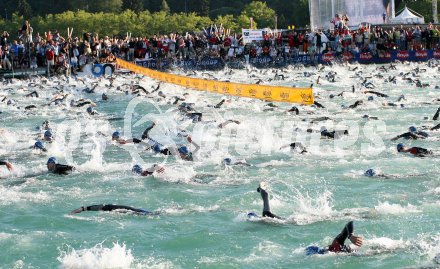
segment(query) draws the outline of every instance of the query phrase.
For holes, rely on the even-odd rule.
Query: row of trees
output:
[[[71,0],[67,1],[51,0],[0,0],[0,17],[9,20],[14,12],[26,18],[37,16],[45,16],[49,14],[56,14],[71,11],[83,10],[92,13],[102,12],[105,13],[118,13],[128,9],[138,13],[145,11],[152,13],[158,12],[167,7],[170,13],[190,13],[194,12],[200,16],[207,17],[214,20],[219,16],[223,16],[232,15],[236,17],[240,16],[242,12],[253,0],[147,0]],[[261,4],[267,3],[267,6],[259,11],[264,13],[268,8],[273,11],[278,15],[278,26],[285,28],[289,25],[305,26],[309,23],[308,14],[308,0],[259,0]]]
[[[253,28],[260,27],[274,27],[274,23],[275,11],[268,7],[266,3],[255,1],[250,3],[244,7],[242,12],[238,15],[218,15],[214,20],[206,16],[201,16],[195,12],[187,13],[171,13],[170,8],[166,1],[162,1],[161,10],[153,13],[146,11],[136,12],[129,9],[119,13],[89,12],[82,10],[74,11],[67,11],[57,14],[50,14],[43,16],[35,16],[29,19],[30,23],[34,30],[34,34],[39,31],[58,30],[62,33],[66,31],[67,27],[73,27],[76,31],[76,35],[80,35],[84,32],[94,32],[104,35],[114,36],[115,35],[124,36],[127,32],[131,32],[133,36],[137,36],[150,35],[158,33],[166,33],[177,32],[182,33],[207,30],[211,25],[223,26],[224,29],[231,29],[232,33],[240,33],[242,28],[250,28],[251,16],[254,20]],[[18,29],[20,29],[26,17],[15,12],[8,20],[0,19],[0,29],[6,30],[16,38]],[[44,34],[40,31],[40,35]]]
[[[113,36],[124,36],[129,32],[134,36],[139,36],[152,35],[158,33],[167,33],[176,32],[185,34],[186,32],[203,31],[203,29],[207,29],[215,23],[218,27],[222,24],[225,29],[231,29],[231,32],[241,32],[241,28],[248,28],[250,19],[244,14],[235,17],[231,15],[221,16],[214,20],[207,17],[200,16],[195,13],[176,13],[172,14],[165,11],[161,11],[153,13],[146,11],[138,13],[128,10],[121,13],[91,13],[81,10],[75,12],[69,11],[59,14],[33,17],[29,21],[34,30],[34,35],[38,32],[41,36],[46,31],[53,31],[58,30],[63,36],[67,37],[67,27],[74,28],[73,36],[81,36],[83,32],[98,33],[102,36],[104,35]],[[13,14],[10,20],[6,20],[0,19],[0,29],[9,31],[13,38],[17,38],[18,29],[23,25],[25,18],[17,14]]]

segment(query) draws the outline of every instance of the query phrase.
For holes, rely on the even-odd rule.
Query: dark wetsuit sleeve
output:
[[[323,131],[322,133],[321,131],[321,136],[331,138],[335,138],[335,132],[333,132]]]
[[[70,172],[74,170],[74,167],[72,166],[60,164],[56,164],[56,166],[54,172],[54,173],[61,174],[68,174],[68,172]]]
[[[431,128],[431,130],[435,130],[440,129],[440,124],[437,125]]]
[[[98,211],[102,210],[102,208],[106,205],[101,204],[99,205],[93,205],[85,207],[84,206],[84,211]]]
[[[5,161],[0,161],[0,165],[6,165],[8,163]]]
[[[401,137],[408,139],[416,139],[414,140],[418,139],[418,136],[416,134],[409,132],[402,134],[397,137],[399,138],[403,138]]]
[[[435,114],[433,118],[433,120],[437,120],[439,117],[440,111],[440,107]]]
[[[342,246],[343,246],[346,239],[350,237],[353,233],[354,229],[353,221],[351,221],[347,223],[341,232],[337,237],[336,235],[335,241],[336,241]]]
[[[319,108],[325,108],[323,105],[315,101],[314,100],[314,105],[315,105]]]
[[[133,143],[137,144],[142,142],[143,141],[136,138],[134,138],[132,139]]]
[[[148,134],[151,129],[153,129],[155,125],[151,125],[151,126],[145,129],[142,135],[141,139],[143,140],[149,138],[149,135]]]
[[[263,200],[263,212],[266,211],[270,212],[269,197],[268,193],[264,190],[260,188],[259,191]]]
[[[220,108],[223,104],[225,101],[226,100],[224,100],[220,101],[216,106],[215,104],[214,108]]]
[[[148,211],[143,209],[134,208],[129,206],[121,205],[115,205],[109,204],[107,205],[99,205],[96,207],[103,206],[97,210],[107,211],[111,211],[121,209],[129,211],[132,211],[136,213],[147,214],[152,213]]]
[[[91,102],[89,101],[84,101],[86,102],[82,102],[75,105],[78,107],[82,107],[86,105],[91,104]]]
[[[161,154],[166,155],[172,155],[171,151],[167,148],[166,149],[162,149],[160,152]]]
[[[295,112],[297,116],[299,113],[299,109],[298,108],[294,106],[295,107],[293,107],[289,110],[287,111],[290,112]]]

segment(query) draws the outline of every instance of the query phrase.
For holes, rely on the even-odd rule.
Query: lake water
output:
[[[397,65],[395,70],[377,65],[354,65],[284,70],[285,80],[271,80],[279,70],[241,70],[187,73],[192,76],[253,84],[260,78],[267,84],[306,87],[314,81],[315,99],[326,108],[298,106],[300,112],[298,116],[286,112],[293,104],[277,103],[272,108],[267,102],[194,91],[163,83],[160,88],[166,98],[159,97],[158,91],[146,95],[141,89],[140,96],[132,95],[130,85],[139,84],[151,93],[158,82],[138,75],[117,75],[111,88],[109,79],[84,78],[60,78],[23,80],[1,85],[0,120],[0,159],[9,160],[14,166],[13,172],[0,166],[0,268],[404,268],[437,267],[434,257],[440,252],[440,207],[439,156],[419,158],[396,152],[397,143],[428,148],[439,154],[439,132],[426,130],[431,137],[423,140],[390,139],[407,131],[409,126],[431,127],[439,123],[431,119],[439,106],[440,86],[438,67],[412,63]],[[138,137],[153,120],[158,124],[150,133],[151,137],[166,145],[189,145],[183,134],[190,133],[195,143],[202,145],[193,162],[154,154],[141,145],[118,145],[111,142],[111,134],[118,129],[125,138]],[[349,220],[354,220],[356,234],[364,237],[364,245],[353,254],[304,255],[308,245],[328,246]],[[83,212],[72,216],[68,213],[76,208],[96,204],[120,204],[161,212],[156,216],[142,216],[117,212]],[[256,189],[261,181],[268,182],[272,211],[286,220],[247,220],[247,212],[262,213],[262,200]],[[44,132],[39,126],[48,119],[56,140],[45,144],[49,152],[43,153],[30,148]],[[50,156],[76,167],[76,172],[66,176],[47,173],[46,162]],[[175,96],[182,98],[203,114],[202,122],[195,123],[178,112]],[[165,173],[147,177],[135,176],[130,170],[135,163],[147,168],[154,164],[165,166]],[[335,139],[320,139],[320,133],[306,133],[307,128],[319,130],[324,124],[328,130],[348,129],[350,135]],[[85,107],[70,107],[70,101],[86,98],[96,102],[98,115],[87,115]],[[309,152],[303,155],[280,147],[300,140]],[[365,77],[376,86],[372,90],[387,94],[388,98],[366,93],[361,84]],[[246,160],[251,166],[223,166],[222,159]],[[63,101],[46,106],[60,91],[69,94]],[[430,85],[420,88],[402,77],[409,72],[407,76]],[[389,178],[363,176],[370,167]],[[237,120],[240,124],[232,123],[219,129],[218,124],[230,119]],[[332,121],[312,124],[311,120],[326,116]],[[364,100],[356,109],[346,108],[357,100]],[[98,83],[93,94],[81,91]],[[335,83],[326,79],[330,72],[336,72]],[[24,96],[34,90],[38,90],[39,98]],[[223,99],[227,100],[219,109],[212,107]],[[110,96],[108,101],[101,101],[102,92]],[[38,108],[24,111],[24,107],[32,104]],[[362,115],[377,116],[378,120],[366,119]],[[396,84],[387,81],[396,75]],[[396,101],[403,94],[406,100]],[[383,105],[390,101],[397,106]],[[342,96],[328,97],[344,92]]]

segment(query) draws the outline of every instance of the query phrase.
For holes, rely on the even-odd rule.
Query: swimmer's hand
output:
[[[11,171],[13,170],[13,167],[11,163],[7,162],[5,164],[8,170]]]
[[[353,235],[352,234],[349,238],[350,241],[355,245],[359,247],[361,247],[363,243],[363,238],[358,236]]]
[[[154,171],[161,174],[162,173],[166,170],[165,169],[163,166],[155,165],[154,167]]]
[[[76,209],[70,212],[69,214],[71,215],[79,213],[83,211],[84,211],[84,207],[82,207],[77,209]]]

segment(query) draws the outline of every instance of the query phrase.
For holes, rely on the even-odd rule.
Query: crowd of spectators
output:
[[[347,25],[350,18],[338,15],[332,20],[334,27],[325,31],[319,30],[311,32],[305,30],[295,31],[268,31],[261,40],[244,44],[241,34],[232,34],[227,29],[212,27],[196,33],[158,35],[139,37],[132,37],[128,34],[121,37],[102,37],[94,33],[85,33],[80,37],[72,37],[72,32],[68,30],[68,35],[64,38],[57,30],[46,32],[42,35],[35,33],[27,20],[18,32],[19,38],[11,41],[9,33],[4,31],[0,38],[0,68],[8,70],[12,69],[46,67],[54,72],[79,71],[86,63],[105,62],[114,62],[117,57],[131,61],[137,59],[159,61],[168,60],[191,59],[197,60],[208,57],[215,57],[227,61],[239,59],[248,60],[255,57],[264,56],[274,58],[289,58],[300,55],[333,52],[339,54],[346,52],[356,53],[363,52],[371,52],[374,56],[392,50],[405,50],[436,49],[440,48],[440,27],[430,24],[424,27],[417,25],[406,25],[385,29],[378,26],[372,27],[364,25],[352,31]]]

